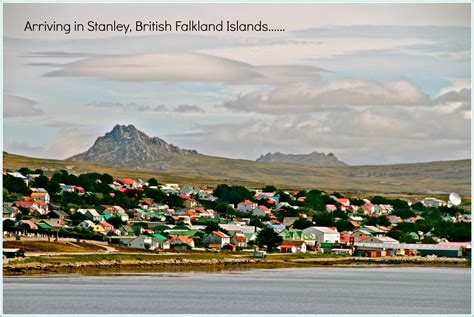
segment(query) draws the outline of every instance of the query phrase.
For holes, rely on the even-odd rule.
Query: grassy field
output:
[[[83,242],[78,243],[73,241],[73,243],[60,241],[56,242],[40,241],[18,241],[3,241],[3,248],[19,248],[26,252],[35,252],[39,253],[54,252],[63,252],[67,253],[82,252],[101,252],[106,250],[106,249],[94,244]]]
[[[213,186],[222,183],[243,185],[252,188],[259,188],[266,184],[270,184],[283,189],[322,189],[330,191],[341,191],[354,194],[374,193],[387,194],[417,194],[430,195],[450,193],[454,191],[464,195],[470,195],[471,165],[471,160],[446,161],[425,163],[369,166],[328,167],[307,166],[295,164],[258,162],[244,160],[238,160],[199,155],[190,156],[182,161],[178,159],[171,164],[167,163],[167,172],[153,171],[151,166],[146,169],[130,169],[100,165],[92,163],[71,161],[42,159],[10,154],[3,152],[3,159],[4,168],[15,169],[26,167],[33,169],[40,168],[50,173],[64,168],[71,173],[82,173],[89,172],[108,173],[116,177],[127,177],[147,179],[154,177],[163,182],[169,182],[199,186]]]

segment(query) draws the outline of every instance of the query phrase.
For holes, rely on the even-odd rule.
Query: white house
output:
[[[264,216],[270,213],[272,211],[269,208],[263,205],[259,205],[261,206],[258,206],[254,209],[252,211],[252,215],[257,216]]]
[[[256,208],[257,208],[258,204],[254,202],[248,200],[244,200],[237,205],[237,210],[241,212],[250,212]]]
[[[151,250],[160,249],[169,249],[171,244],[167,241],[163,241],[162,239],[158,239],[151,236],[141,235],[136,238],[132,240],[128,243],[128,247],[130,248],[143,249]]]
[[[100,221],[100,214],[95,210],[97,209],[79,209],[76,211],[84,215],[84,217],[95,222]]]
[[[340,242],[340,233],[336,230],[326,227],[319,227],[313,226],[315,227],[309,227],[303,230],[303,233],[312,233],[314,234],[316,239],[316,243],[320,245],[321,243],[325,242],[329,242],[333,243]]]
[[[78,227],[86,229],[90,228],[94,226],[94,222],[93,222],[89,220],[85,220],[81,222],[78,226]]]
[[[227,235],[224,233],[220,231],[214,231],[206,237],[203,241],[204,244],[219,244],[221,248],[226,245],[230,243],[231,238]]]

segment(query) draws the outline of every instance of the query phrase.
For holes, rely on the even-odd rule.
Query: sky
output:
[[[4,4],[4,150],[11,153],[46,158],[63,159],[87,150],[98,137],[111,130],[115,124],[131,124],[151,136],[157,136],[182,148],[194,149],[203,154],[253,160],[268,152],[303,154],[313,152],[335,153],[340,160],[352,165],[407,163],[471,158],[470,4]],[[85,23],[89,21],[131,23],[137,22],[191,20],[214,23],[224,20],[252,23],[263,22],[284,32],[115,32],[24,32],[27,21],[31,23]]]

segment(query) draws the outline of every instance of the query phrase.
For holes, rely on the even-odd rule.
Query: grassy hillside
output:
[[[467,160],[432,162],[426,163],[368,166],[319,167],[282,163],[271,163],[221,158],[202,155],[185,156],[167,164],[165,172],[155,170],[159,163],[147,165],[147,169],[130,169],[106,166],[92,163],[58,160],[40,159],[4,153],[3,158],[4,168],[17,169],[21,167],[38,168],[51,172],[61,169],[67,170],[71,173],[97,172],[102,173],[108,173],[116,177],[130,177],[147,179],[153,177],[165,182],[187,183],[198,186],[213,186],[220,183],[239,184],[251,187],[260,187],[266,184],[271,184],[283,189],[312,189],[337,190],[347,192],[399,193],[415,193],[426,194],[447,193],[455,191],[463,195],[469,195],[471,190],[471,161]]]

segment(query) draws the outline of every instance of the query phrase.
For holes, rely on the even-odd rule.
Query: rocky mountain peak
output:
[[[259,157],[256,161],[265,162],[291,163],[301,164],[305,165],[324,166],[347,166],[347,164],[339,160],[333,152],[327,154],[314,151],[308,154],[286,154],[279,152],[272,153],[268,153]]]
[[[85,161],[108,165],[133,167],[140,168],[151,162],[169,161],[170,157],[197,154],[196,150],[185,150],[166,142],[158,137],[150,137],[132,125],[120,125],[116,124],[111,131],[96,139],[92,147],[85,152],[69,158],[70,160]]]

